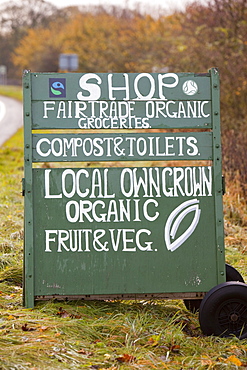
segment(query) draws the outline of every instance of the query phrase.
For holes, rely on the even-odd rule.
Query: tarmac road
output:
[[[20,128],[22,127],[23,123],[23,112],[22,103],[17,101],[17,100],[9,98],[2,96],[0,96],[0,147]]]

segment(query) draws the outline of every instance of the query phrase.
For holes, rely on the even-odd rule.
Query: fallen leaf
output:
[[[34,331],[37,329],[29,327],[28,327],[26,322],[22,327],[22,330],[25,331]]]
[[[80,319],[83,317],[80,315],[71,314],[70,317],[73,319]]]
[[[65,310],[61,307],[60,306],[58,313],[57,311],[57,316],[64,318],[69,317],[70,317],[70,314]]]
[[[242,364],[242,362],[234,355],[230,355],[232,356],[229,356],[226,360],[227,363],[231,363],[237,366],[241,366]]]
[[[111,355],[107,353],[103,355],[105,356],[104,357],[106,361],[110,360],[111,359]]]
[[[123,363],[133,362],[137,359],[134,356],[126,354],[123,355],[115,359],[118,360],[116,361]]]
[[[180,350],[180,345],[173,345],[172,347],[171,345],[170,351],[174,353],[178,353]]]
[[[149,338],[147,343],[146,346],[150,346],[154,347],[158,345],[160,343],[161,335],[161,334],[157,335],[153,335]]]
[[[151,337],[152,338],[149,338],[146,345],[144,346],[150,346],[154,347],[158,345],[159,343],[159,342]]]
[[[70,317],[68,318],[76,319],[80,319],[81,317],[80,315],[76,315],[68,312],[61,307],[60,306],[58,313],[57,311],[57,316],[59,316],[63,318]]]
[[[82,349],[80,350],[76,353],[82,354],[88,356],[88,357],[93,355],[93,352],[86,351],[85,349]]]
[[[10,315],[6,318],[9,320],[17,319],[16,318],[16,317],[12,315]]]
[[[43,332],[49,329],[49,327],[47,326],[41,326],[39,329],[40,332]]]
[[[17,295],[13,294],[10,294],[12,295],[8,295],[4,296],[4,299],[9,300],[10,300]]]
[[[81,354],[86,354],[86,350],[82,349],[77,352]]]
[[[203,358],[201,360],[201,365],[204,366],[211,366],[213,363],[213,361],[207,357]]]

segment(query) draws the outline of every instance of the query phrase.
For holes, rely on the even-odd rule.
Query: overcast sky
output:
[[[165,8],[184,7],[186,3],[193,2],[193,0],[150,0],[97,0],[50,0],[48,1],[59,7],[62,7],[72,5],[100,5],[104,4],[119,5],[123,5],[127,6],[132,7],[138,4],[142,6],[148,6],[152,5],[153,6],[157,6]]]
[[[186,5],[195,1],[193,0],[140,0],[45,0],[51,3],[58,7],[63,7],[75,5],[108,5],[106,4],[113,5],[122,5],[127,6],[131,8],[135,8],[138,5],[140,9],[150,8],[150,6],[163,8],[167,10],[181,9],[184,10]],[[6,3],[6,0],[0,0],[0,4]],[[205,2],[208,0],[199,0],[199,2]]]

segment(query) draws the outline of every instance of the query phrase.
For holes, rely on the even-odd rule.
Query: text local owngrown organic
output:
[[[93,250],[99,252],[113,250],[113,251],[134,252],[138,250],[143,252],[158,251],[153,248],[152,231],[146,228],[134,229],[133,225],[142,221],[155,222],[160,217],[160,210],[159,199],[166,197],[212,197],[212,167],[178,167],[176,168],[140,168],[139,170],[131,168],[124,168],[114,177],[119,189],[119,194],[109,191],[108,187],[109,175],[109,169],[100,170],[94,168],[91,172],[84,168],[77,171],[70,169],[65,169],[60,175],[60,190],[56,193],[52,192],[50,178],[52,173],[52,169],[45,170],[45,199],[67,199],[65,203],[65,218],[71,224],[84,224],[88,226],[93,223],[109,223],[106,228],[94,228],[45,230],[45,252],[51,252],[55,250],[59,252],[89,252]],[[117,225],[127,221],[132,227],[128,228],[118,228]],[[81,199],[73,200],[75,195]],[[87,186],[83,180],[89,181]]]

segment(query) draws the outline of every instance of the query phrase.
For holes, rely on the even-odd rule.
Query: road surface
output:
[[[23,125],[23,120],[22,103],[16,100],[2,96],[0,96],[0,147]]]

